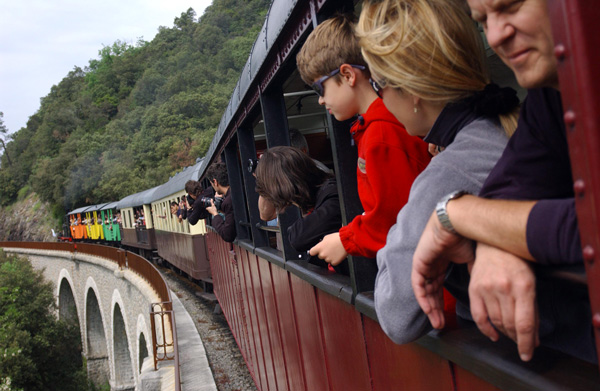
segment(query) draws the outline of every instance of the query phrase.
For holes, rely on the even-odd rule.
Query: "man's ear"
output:
[[[343,80],[350,84],[349,85],[353,87],[354,86],[356,82],[358,69],[355,68],[348,64],[342,64],[340,67],[340,74]]]

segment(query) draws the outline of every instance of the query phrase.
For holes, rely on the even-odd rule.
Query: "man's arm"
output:
[[[229,242],[233,242],[236,237],[236,230],[233,210],[230,193],[225,198],[222,204],[222,214],[218,213],[213,213],[212,210],[216,211],[216,207],[214,207],[214,203],[211,201],[212,206],[206,209],[213,215],[212,225],[224,241]]]
[[[502,249],[530,261],[535,261],[528,248],[526,232],[529,215],[537,201],[523,201],[509,200],[487,199],[471,195],[467,195],[451,201],[447,204],[447,211],[452,225],[458,234],[466,238]],[[425,231],[432,228],[440,222],[436,219],[430,219]]]

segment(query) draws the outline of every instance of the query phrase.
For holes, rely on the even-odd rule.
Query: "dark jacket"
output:
[[[225,195],[224,199],[219,210],[219,214],[213,217],[212,221],[212,225],[216,230],[223,240],[227,242],[231,242],[235,241],[236,235],[235,218],[234,217],[233,208],[230,188]]]
[[[195,225],[201,219],[205,219],[210,216],[206,209],[202,200],[205,197],[209,198],[213,198],[215,193],[213,187],[209,187],[204,189],[200,196],[196,198],[193,205],[191,209],[186,211],[183,218],[187,218],[188,222],[192,225]]]
[[[288,229],[288,234],[290,243],[297,251],[302,252],[306,251],[318,243],[326,235],[338,231],[342,225],[340,206],[335,178],[330,178],[325,181],[318,191],[316,197],[315,206],[312,212],[306,216],[295,221]]]

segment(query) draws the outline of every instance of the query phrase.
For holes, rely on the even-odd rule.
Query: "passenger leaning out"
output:
[[[410,134],[423,137],[426,142],[439,146],[441,151],[415,180],[407,203],[397,215],[396,224],[390,229],[385,247],[377,253],[378,272],[375,284],[375,306],[379,321],[386,334],[397,343],[409,343],[431,330],[431,325],[415,299],[410,280],[413,255],[423,229],[440,198],[457,188],[474,193],[478,192],[498,159],[516,126],[519,101],[514,90],[490,84],[483,45],[479,33],[467,14],[456,2],[444,0],[384,0],[364,3],[357,30],[363,52],[387,108],[403,123]],[[468,308],[460,307],[460,315],[468,314]]]
[[[342,224],[340,208],[336,182],[332,175],[320,169],[308,155],[296,147],[281,146],[268,149],[262,156],[256,169],[256,188],[261,197],[274,207],[277,213],[281,213],[290,205],[298,206],[303,216],[294,222],[288,229],[288,235],[290,243],[298,252],[306,252],[315,245],[326,235],[338,231]],[[322,266],[328,265],[316,257],[311,257],[310,262]]]
[[[511,3],[482,0],[468,0],[473,18],[482,23],[490,46],[513,71],[520,85],[529,91],[523,104],[517,130],[478,196],[470,195],[459,196],[465,188],[457,186],[442,198],[438,212],[432,214],[420,240],[414,259],[413,284],[419,302],[435,327],[441,328],[444,324],[439,292],[449,261],[462,262],[469,259],[472,266],[468,291],[471,314],[479,329],[492,340],[498,340],[500,332],[516,341],[521,358],[526,361],[531,360],[535,348],[540,343],[592,362],[597,362],[587,287],[578,287],[564,280],[545,277],[544,270],[567,266],[584,274],[583,258],[576,215],[572,176],[558,78],[558,70],[548,8],[545,0],[527,0]],[[468,258],[450,256],[474,245],[477,251]],[[463,283],[462,292],[466,294],[467,287]]]
[[[315,255],[334,265],[344,261],[348,254],[372,258],[385,243],[387,232],[394,222],[396,214],[407,201],[410,188],[417,175],[426,167],[430,160],[427,144],[420,139],[409,135],[401,124],[386,108],[378,95],[380,92],[372,88],[369,70],[362,56],[354,31],[354,23],[346,16],[339,16],[323,22],[311,33],[297,57],[297,64],[302,79],[313,87],[319,96],[319,102],[339,121],[347,120],[359,115],[350,130],[358,150],[357,171],[358,192],[364,211],[338,232],[325,236],[322,241],[310,250],[310,255]]]

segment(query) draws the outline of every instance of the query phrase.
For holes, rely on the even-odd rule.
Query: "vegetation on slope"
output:
[[[52,283],[45,282],[41,271],[35,271],[28,260],[13,256],[8,256],[0,249],[0,389],[6,390],[49,391],[55,390],[74,391],[94,389],[94,386],[89,384],[81,353],[82,349],[79,326],[76,321],[68,322],[56,320]]]
[[[176,19],[172,28],[161,27],[152,42],[140,41],[133,45],[118,41],[99,50],[99,58],[91,60],[86,68],[76,67],[42,99],[39,111],[30,117],[27,126],[12,135],[0,160],[0,205],[8,205],[16,200],[20,190],[29,186],[45,201],[52,204],[55,216],[79,206],[112,201],[165,182],[171,174],[192,163],[206,152],[253,43],[263,23],[270,0],[215,0],[198,21],[192,8]]]

